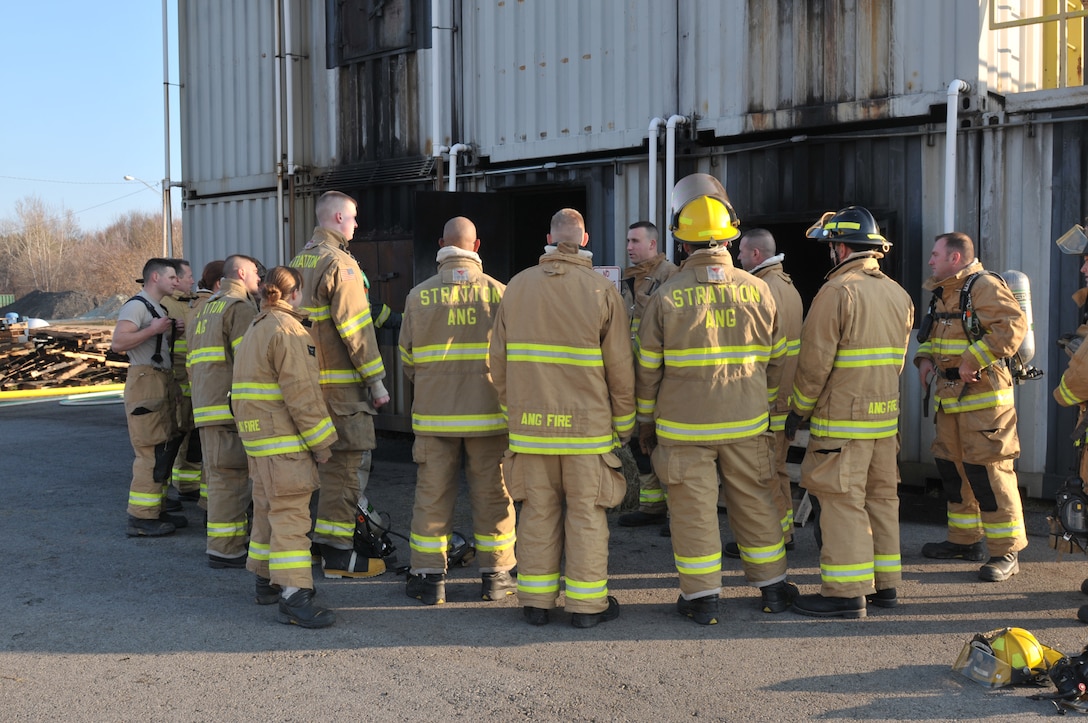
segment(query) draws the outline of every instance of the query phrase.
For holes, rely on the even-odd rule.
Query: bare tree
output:
[[[66,209],[55,210],[49,207],[39,197],[31,196],[15,203],[16,220],[5,223],[0,236],[0,265],[5,266],[8,283],[18,297],[34,289],[49,292],[65,290],[70,283],[67,272],[74,251],[81,241],[82,235],[73,213]]]

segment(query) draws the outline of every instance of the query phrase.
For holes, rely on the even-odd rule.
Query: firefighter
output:
[[[231,255],[224,261],[219,290],[200,306],[189,331],[190,340],[189,363],[195,420],[205,457],[207,505],[207,557],[209,566],[216,569],[245,567],[248,511],[252,498],[246,454],[239,437],[230,406],[229,395],[236,349],[258,310],[256,298],[260,284],[256,259],[242,255]]]
[[[314,586],[311,568],[309,500],[319,485],[317,465],[327,463],[337,436],[319,385],[319,371],[310,335],[300,322],[305,315],[297,310],[302,299],[302,275],[295,269],[277,266],[269,271],[261,288],[263,306],[235,351],[231,397],[235,422],[247,455],[249,472],[253,482],[253,528],[246,568],[256,574],[255,597],[257,604],[278,604],[277,621],[307,628],[325,628],[336,622],[334,612],[313,604]]]
[[[1074,443],[1078,451],[1078,475],[1083,484],[1088,478],[1088,455],[1083,451],[1087,439],[1084,428],[1088,425],[1088,345],[1082,343],[1088,334],[1088,288],[1080,288],[1072,297],[1078,308],[1078,328],[1076,332],[1064,335],[1058,340],[1059,345],[1070,358],[1069,364],[1053,394],[1056,401],[1062,406],[1077,407],[1077,438]],[[1088,282],[1088,253],[1082,253],[1080,272]],[[1077,619],[1088,624],[1088,604],[1078,608]],[[1081,591],[1088,594],[1088,578],[1081,584]],[[1063,247],[1063,253],[1076,253],[1068,251]]]
[[[195,318],[203,306],[214,293],[219,290],[221,284],[224,260],[218,259],[207,263],[202,271],[201,277],[197,282],[196,298],[191,302],[190,318]],[[198,505],[204,510],[205,523],[207,515],[207,486],[202,471]],[[187,341],[192,334],[191,324],[186,330],[186,337]],[[195,439],[198,444],[200,440],[199,432]],[[201,451],[201,458],[203,462],[203,455]]]
[[[802,468],[802,485],[819,501],[822,544],[820,558],[821,592],[797,597],[793,610],[808,616],[858,618],[867,616],[867,602],[887,608],[898,604],[897,587],[901,579],[897,458],[898,450],[899,384],[914,314],[913,302],[904,289],[880,270],[878,261],[891,248],[868,209],[852,205],[837,212],[818,226],[811,236],[828,243],[833,266],[809,310],[802,329],[791,410],[784,424],[786,438],[792,440],[802,419],[810,418],[810,438]]]
[[[798,590],[788,581],[782,531],[773,499],[773,437],[769,432],[769,404],[776,399],[787,345],[779,327],[775,302],[767,283],[733,266],[728,243],[739,236],[739,222],[723,187],[713,175],[695,174],[683,178],[674,188],[671,232],[689,255],[678,271],[649,301],[639,327],[636,395],[640,443],[666,487],[675,563],[679,576],[678,612],[703,625],[717,624],[721,581],[721,542],[717,512],[720,474],[747,581],[760,588],[763,611],[773,613],[785,611]]]
[[[319,367],[321,388],[339,437],[329,462],[319,467],[320,484],[313,536],[321,555],[326,578],[377,576],[386,570],[382,558],[355,554],[353,547],[357,508],[361,498],[360,475],[365,453],[376,446],[372,415],[390,399],[384,385],[385,369],[376,340],[363,275],[347,248],[356,228],[357,204],[348,195],[330,190],[318,199],[315,210],[318,224],[305,248],[288,264],[303,275],[304,299],[301,308],[308,313]]]
[[[659,230],[651,221],[637,221],[628,227],[626,249],[632,265],[624,270],[621,294],[631,319],[631,336],[634,343],[642,315],[651,295],[678,270],[659,249]],[[639,486],[639,507],[636,511],[619,516],[618,521],[620,526],[633,527],[665,523],[661,534],[667,533],[667,509],[664,490],[652,467],[649,457],[643,453],[637,439],[633,439],[630,448],[638,468]]]
[[[130,439],[135,455],[129,493],[127,535],[154,537],[169,535],[188,524],[185,516],[168,514],[162,507],[172,467],[180,441],[177,424],[175,383],[172,375],[170,346],[175,333],[184,333],[184,320],[175,321],[161,304],[162,298],[174,292],[177,278],[177,263],[174,259],[152,258],[146,262],[142,272],[142,291],[127,301],[120,309],[111,344],[113,351],[126,353],[129,361],[124,393],[125,410]]]
[[[413,454],[418,470],[410,536],[411,560],[405,593],[431,606],[445,601],[445,577],[463,449],[465,474],[471,503],[475,542],[482,583],[481,599],[497,601],[516,592],[516,583],[510,572],[514,567],[515,508],[502,478],[501,461],[507,446],[506,425],[486,361],[492,323],[506,286],[483,272],[476,227],[468,218],[456,217],[446,222],[437,255],[438,273],[411,290],[407,300],[398,344],[406,378],[414,385],[412,424],[415,435]]]
[[[611,450],[630,439],[634,426],[633,364],[627,313],[614,285],[592,269],[592,255],[583,249],[589,239],[581,213],[568,207],[552,216],[548,244],[537,265],[512,278],[498,311],[490,344],[490,365],[500,404],[508,416],[510,450],[504,457],[504,475],[513,500],[524,500],[517,530],[518,597],[528,624],[545,625],[559,595],[561,560],[565,557],[565,606],[574,627],[587,628],[619,617],[619,602],[607,593],[608,533],[606,510],[619,504],[627,491],[620,460]]]
[[[935,437],[931,450],[947,496],[948,540],[924,545],[921,552],[926,558],[981,560],[990,558],[978,571],[981,581],[1003,582],[1019,571],[1018,552],[1027,546],[1020,495],[1013,463],[1020,454],[1011,376],[1002,360],[1016,352],[1027,332],[1027,320],[1017,300],[1001,280],[987,273],[976,257],[973,240],[963,233],[953,232],[938,235],[928,263],[934,275],[923,286],[934,293],[929,316],[934,320],[928,338],[920,345],[914,359],[923,389],[935,384]],[[961,307],[961,289],[973,277],[968,298],[968,314]]]
[[[777,483],[773,488],[776,505],[779,512],[786,550],[794,549],[793,537],[794,517],[791,482],[786,466],[790,443],[785,437],[784,425],[792,400],[793,380],[797,365],[803,316],[802,300],[789,274],[784,271],[782,265],[784,254],[778,253],[773,235],[765,229],[756,228],[744,233],[739,240],[738,261],[744,270],[765,281],[769,286],[778,311],[779,325],[786,340],[786,355],[783,365],[778,397],[771,408],[770,426],[775,438],[775,454],[774,467]],[[735,542],[725,544],[723,551],[727,557],[739,558],[739,548]]]
[[[187,339],[185,334],[178,334],[172,347],[172,370],[177,389],[177,425],[183,438],[171,471],[171,483],[164,505],[169,512],[182,510],[181,500],[199,501],[201,496],[202,480],[202,455],[198,435],[194,435],[191,392],[186,365]],[[161,303],[170,317],[183,320],[188,324],[192,316],[192,303],[197,298],[192,289],[194,279],[190,262],[179,258],[177,286],[173,293],[164,296]]]

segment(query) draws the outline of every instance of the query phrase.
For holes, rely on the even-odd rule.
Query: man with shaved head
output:
[[[483,272],[476,227],[468,218],[458,216],[447,221],[438,244],[438,273],[411,290],[406,302],[399,342],[405,377],[414,384],[412,424],[415,435],[413,455],[418,471],[410,539],[411,556],[405,594],[429,605],[444,603],[447,557],[463,453],[472,512],[475,541],[482,582],[481,599],[499,601],[517,589],[510,572],[514,567],[514,506],[503,480],[501,461],[507,446],[507,428],[488,366],[487,355],[492,323],[506,286]]]
[[[607,593],[608,533],[606,509],[621,503],[627,488],[614,448],[630,439],[635,427],[634,372],[628,313],[616,287],[593,269],[592,255],[581,248],[589,241],[582,215],[574,209],[562,209],[553,216],[547,246],[537,265],[518,274],[511,281],[497,315],[490,345],[491,370],[509,426],[510,452],[503,462],[512,498],[524,501],[518,528],[517,554],[519,562],[517,589],[525,620],[532,625],[546,625],[560,593],[561,564],[565,582],[565,605],[573,626],[586,629],[619,616],[619,602]]]

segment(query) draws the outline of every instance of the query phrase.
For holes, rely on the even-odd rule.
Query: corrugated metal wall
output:
[[[274,194],[264,193],[189,203],[185,210],[185,237],[187,254],[197,275],[207,262],[235,253],[243,253],[259,259],[269,268],[282,262],[282,256],[277,247],[276,220],[276,199]]]

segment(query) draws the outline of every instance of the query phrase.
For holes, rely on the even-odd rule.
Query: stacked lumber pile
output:
[[[0,324],[0,391],[27,390],[74,386],[87,386],[118,383],[123,383],[128,365],[125,356],[110,351],[112,329],[103,327],[50,327],[28,330],[25,323]]]

